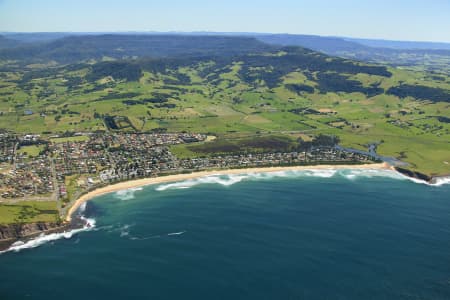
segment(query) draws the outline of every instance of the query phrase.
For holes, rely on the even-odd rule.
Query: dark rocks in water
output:
[[[433,178],[425,174],[398,167],[395,167],[396,170],[401,173],[412,178],[414,178],[428,182],[430,182],[432,179]]]

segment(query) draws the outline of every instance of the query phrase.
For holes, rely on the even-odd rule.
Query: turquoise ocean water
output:
[[[0,299],[289,299],[450,299],[450,185],[430,186],[413,182],[389,171],[323,170],[268,174],[214,176],[178,183],[150,186],[101,196],[88,203],[80,212],[95,224],[94,228],[39,239],[0,255]]]

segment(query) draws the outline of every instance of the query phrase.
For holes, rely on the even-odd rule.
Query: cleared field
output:
[[[57,221],[58,213],[56,203],[55,201],[24,201],[13,204],[0,204],[0,224],[22,223],[39,222],[53,222]]]
[[[87,136],[71,136],[73,137],[69,137],[53,138],[49,140],[53,143],[58,143],[75,142],[86,141],[90,138]]]
[[[31,132],[48,134],[85,131],[108,130],[104,121],[107,117],[130,121],[118,130],[129,132],[136,131],[166,130],[171,133],[185,131],[207,133],[220,137],[216,143],[240,134],[257,136],[333,134],[340,137],[343,145],[365,150],[369,143],[381,143],[378,148],[379,154],[398,157],[411,164],[411,168],[428,173],[450,174],[449,160],[450,124],[448,120],[450,114],[449,99],[441,96],[450,93],[450,78],[444,74],[437,75],[421,71],[415,71],[388,67],[385,72],[365,70],[380,67],[367,65],[359,72],[340,64],[336,72],[328,70],[334,66],[329,59],[316,54],[305,54],[293,62],[281,61],[287,53],[277,52],[257,57],[243,58],[238,61],[205,60],[192,63],[168,64],[158,69],[143,69],[140,80],[130,80],[105,76],[90,81],[91,67],[59,69],[53,72],[37,70],[30,80],[25,80],[28,74],[19,72],[6,72],[0,82],[0,128],[25,133]],[[51,140],[56,143],[86,140],[86,135]],[[318,59],[328,59],[323,69],[311,70],[311,64]],[[195,155],[181,146],[178,154]],[[37,149],[28,149],[27,153],[36,154]],[[308,62],[307,67],[301,67],[303,60]]]
[[[18,151],[18,153],[24,154],[30,157],[35,157],[39,156],[40,152],[46,148],[42,145],[43,146],[30,145],[32,146],[22,146]]]

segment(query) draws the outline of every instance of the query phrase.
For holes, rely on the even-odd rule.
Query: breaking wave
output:
[[[179,236],[184,234],[188,231],[181,231],[165,233],[147,235],[145,236],[139,236],[132,232],[132,228],[137,224],[120,224],[116,225],[104,226],[97,229],[102,230],[106,230],[107,233],[116,235],[118,234],[120,238],[125,238],[127,239],[136,241],[137,240],[145,240],[159,238],[175,236]]]
[[[219,174],[192,179],[173,183],[159,185],[154,189],[157,191],[163,191],[173,189],[186,189],[203,184],[218,184],[224,186],[230,186],[245,180],[260,180],[276,178],[284,178],[315,177],[325,178],[342,177],[353,181],[364,178],[384,177],[399,180],[409,180],[413,182],[433,186],[441,186],[446,184],[450,184],[450,177],[446,177],[436,178],[434,183],[430,183],[417,179],[406,176],[398,172],[390,170],[364,169],[355,167],[354,169],[316,169],[294,170],[261,173],[251,172],[240,174],[233,174],[223,175]]]
[[[136,191],[140,191],[144,188],[141,187],[137,187],[139,188],[133,188],[117,191],[114,195],[115,198],[119,199],[124,201],[134,199],[135,195],[134,195]]]
[[[85,231],[91,231],[95,226],[95,219],[89,219],[85,218],[86,224],[83,228],[75,229],[59,233],[54,233],[48,234],[42,233],[37,237],[30,240],[24,242],[22,241],[18,241],[11,245],[11,247],[6,250],[0,252],[0,254],[7,252],[18,252],[25,249],[30,249],[35,248],[44,244],[61,239],[69,239],[78,233]]]
[[[450,177],[439,177],[435,179],[435,183],[432,185],[439,186],[446,185],[450,185]]]
[[[13,244],[7,249],[3,251],[0,251],[0,255],[7,252],[18,252],[26,249],[30,249],[38,247],[49,242],[55,241],[61,239],[71,239],[75,235],[81,232],[90,231],[94,229],[96,224],[96,220],[92,218],[87,218],[83,216],[84,211],[85,213],[87,203],[85,201],[80,207],[77,214],[84,223],[84,227],[58,233],[54,233],[48,234],[42,233],[35,238],[25,241],[18,241]],[[74,242],[78,243],[77,241]]]
[[[182,232],[178,232],[168,233],[167,236],[172,236],[181,235],[185,233],[185,231],[180,231]]]

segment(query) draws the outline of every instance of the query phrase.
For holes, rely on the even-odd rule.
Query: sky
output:
[[[249,32],[305,34],[400,40],[450,42],[450,0],[274,0],[246,0],[228,0],[224,1],[202,0],[124,0],[0,0],[0,32],[91,32],[158,31],[163,32],[174,31]]]

